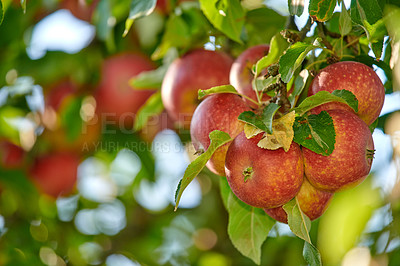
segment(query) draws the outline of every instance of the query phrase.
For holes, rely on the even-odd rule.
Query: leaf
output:
[[[137,113],[135,121],[134,129],[137,131],[143,128],[143,127],[148,121],[152,116],[160,114],[164,109],[164,108],[161,97],[161,93],[160,90],[149,97],[145,103],[141,106]]]
[[[312,244],[306,241],[305,240],[303,251],[303,256],[306,262],[311,266],[318,266],[322,265],[322,262],[321,255],[316,247]]]
[[[309,231],[311,227],[311,222],[309,218],[302,212],[298,204],[297,199],[298,198],[294,198],[283,206],[284,211],[287,213],[288,223],[289,226],[291,230],[295,235],[304,240],[310,243],[311,243],[311,241],[309,235]]]
[[[356,112],[358,112],[358,101],[356,97],[352,92],[345,90],[335,90],[332,94],[326,91],[320,91],[314,95],[308,97],[297,107],[291,110],[295,110],[297,114],[302,115],[308,111],[316,107],[325,103],[332,102],[339,102],[344,103],[348,105]]]
[[[352,20],[356,23],[360,25],[363,25],[363,21],[366,20],[370,25],[374,24],[383,17],[383,12],[378,0],[361,0],[363,1],[356,0],[352,0],[351,2],[350,11],[350,15]]]
[[[288,2],[288,6],[290,15],[302,16],[304,9],[304,0],[289,0]]]
[[[330,116],[326,111],[323,111],[317,115],[304,116],[296,117],[293,127],[294,133],[294,137],[293,141],[311,150],[316,153],[326,156],[330,155],[334,151],[335,137],[336,136],[332,118]]]
[[[240,37],[244,24],[245,20],[245,13],[241,5],[239,0],[200,0],[200,7],[204,14],[211,23],[216,28],[226,35],[231,39],[239,43],[243,43]]]
[[[270,134],[273,133],[273,127],[272,129],[273,121],[274,117],[276,113],[279,109],[280,107],[278,104],[274,103],[270,103],[269,105],[264,108],[262,115],[262,120],[267,129],[267,131],[266,132]]]
[[[219,86],[216,86],[205,90],[199,89],[198,94],[198,98],[199,100],[203,98],[208,95],[218,93],[231,93],[235,94],[240,95],[232,85],[223,85]]]
[[[253,260],[258,266],[261,262],[261,247],[267,237],[269,232],[275,223],[275,221],[271,218],[261,209],[249,206],[238,199],[232,192],[226,179],[220,179],[220,190],[222,199],[229,215],[228,226],[228,235],[236,249],[245,256]]]
[[[26,12],[26,0],[20,0],[20,2],[24,15]]]
[[[112,30],[113,26],[109,23],[109,19],[112,18],[110,1],[106,1],[104,0],[99,2],[96,8],[96,11],[94,19],[96,28],[96,32],[97,36],[100,40],[105,41],[110,38],[112,34]]]
[[[334,9],[336,5],[336,0],[310,0],[309,7],[309,13],[311,17],[315,20],[320,22],[324,22],[328,20],[332,17]]]
[[[268,130],[267,126],[263,123],[262,118],[260,115],[256,115],[254,112],[250,111],[245,111],[238,116],[238,120],[242,121],[251,125],[265,132],[269,131]]]
[[[299,74],[294,80],[294,87],[293,91],[288,97],[288,99],[292,107],[294,106],[297,95],[298,96],[301,94],[306,84],[309,77],[310,77],[309,72],[307,69],[303,69]],[[290,88],[293,85],[290,83],[286,86]]]
[[[301,42],[297,42],[287,49],[285,54],[280,57],[279,62],[279,72],[281,75],[281,79],[286,83],[288,83],[292,77],[295,71],[302,63],[308,53],[312,50],[321,47],[315,45]]]
[[[262,70],[266,68],[270,65],[278,61],[280,57],[288,46],[288,43],[279,33],[272,37],[270,44],[269,53],[265,56],[256,62],[255,67],[255,76],[258,76],[261,72]]]
[[[124,38],[128,33],[130,29],[133,24],[134,20],[138,19],[138,18],[146,16],[152,13],[155,8],[157,0],[132,0],[131,4],[130,9],[129,15],[125,23],[125,29],[123,35]]]
[[[264,131],[250,124],[246,123],[245,122],[244,128],[244,132],[246,136],[247,139],[249,139],[259,134],[260,133],[264,132]]]
[[[343,36],[347,35],[351,32],[352,28],[352,21],[350,16],[348,12],[344,3],[343,1],[342,3],[341,12],[339,18],[339,28],[341,36]]]
[[[146,71],[142,72],[138,75],[134,77],[129,80],[129,84],[136,89],[150,89],[161,88],[162,82],[166,72],[168,68],[167,66],[162,66],[154,70]]]
[[[0,0],[0,26],[2,24],[4,17],[4,11],[2,1]]]
[[[78,97],[67,103],[69,104],[59,112],[61,112],[61,123],[66,134],[66,138],[68,142],[72,142],[78,138],[81,135],[82,131],[83,121],[80,114],[82,105],[83,98],[79,97]]]
[[[200,172],[204,167],[215,151],[221,146],[227,143],[232,140],[229,135],[230,134],[217,130],[213,130],[209,135],[210,140],[210,144],[207,150],[193,161],[189,165],[186,170],[182,179],[177,189],[176,193],[175,202],[176,200],[175,211],[176,211],[181,197],[183,192],[186,188],[191,182]]]
[[[272,127],[273,129],[272,134],[265,134],[263,139],[258,142],[257,146],[266,149],[275,150],[282,147],[286,152],[289,150],[294,137],[293,125],[295,120],[295,112],[293,111],[284,116],[272,122]]]

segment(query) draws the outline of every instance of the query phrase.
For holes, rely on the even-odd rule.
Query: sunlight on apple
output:
[[[109,255],[106,260],[106,266],[140,266],[140,264],[136,262],[131,260],[125,256],[121,254],[111,254],[113,255]]]
[[[67,53],[73,54],[78,52],[90,44],[94,37],[95,33],[95,27],[87,22],[77,19],[67,10],[58,10],[41,20],[33,29],[32,36],[27,48],[27,53],[30,58],[34,60],[42,58],[46,53],[46,51],[63,51]]]

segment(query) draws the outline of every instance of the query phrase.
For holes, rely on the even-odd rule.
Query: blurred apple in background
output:
[[[0,166],[6,169],[15,169],[20,168],[24,165],[25,155],[25,151],[20,147],[6,140],[1,140],[0,143]]]
[[[110,57],[104,60],[101,72],[101,81],[95,95],[97,106],[102,123],[111,124],[126,129],[131,129],[133,125],[137,111],[157,89],[147,89],[141,90],[134,88],[129,85],[129,80],[133,77],[144,71],[154,70],[155,66],[151,60],[143,55],[125,52]]]
[[[37,158],[29,172],[32,180],[41,192],[54,197],[57,197],[61,195],[67,195],[72,192],[75,186],[77,178],[77,169],[81,160],[76,154],[70,153],[51,153]]]
[[[169,67],[163,81],[161,90],[162,94],[162,101],[167,112],[176,123],[182,128],[189,129],[192,116],[194,111],[199,103],[198,94],[198,89],[208,89],[215,86],[229,84],[229,73],[233,61],[231,57],[222,52],[203,50],[194,50],[175,60]]]

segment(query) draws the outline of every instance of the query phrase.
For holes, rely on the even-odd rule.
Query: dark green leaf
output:
[[[297,202],[297,201],[296,197],[283,206],[284,211],[287,213],[288,223],[289,226],[291,230],[295,235],[304,240],[310,243],[311,243],[311,241],[309,235],[309,231],[311,227],[311,222],[309,218],[302,212]]]
[[[161,92],[156,92],[150,97],[148,99],[140,108],[137,113],[137,114],[134,127],[135,130],[139,130],[143,128],[143,127],[148,121],[152,116],[160,114],[164,109],[164,108],[161,97]]]
[[[265,56],[256,62],[255,67],[255,76],[258,76],[261,72],[262,70],[266,68],[270,65],[277,62],[278,61],[280,57],[288,46],[288,42],[280,35],[282,34],[276,34],[276,35],[272,37],[270,44],[269,53]]]
[[[257,128],[261,129],[262,131],[267,132],[268,130],[267,126],[264,124],[261,116],[255,114],[254,112],[250,111],[245,111],[239,115],[238,120],[245,122],[254,126]]]
[[[175,201],[176,201],[175,210],[177,209],[181,197],[183,192],[186,188],[191,182],[200,172],[204,167],[215,151],[221,146],[227,143],[232,140],[228,133],[222,132],[224,131],[214,130],[209,135],[210,140],[210,144],[207,150],[193,161],[189,165],[186,170],[182,179],[177,189]]]
[[[4,11],[2,3],[2,1],[0,0],[0,26],[2,24],[4,16]]]
[[[243,43],[239,36],[241,35],[245,20],[245,13],[241,5],[239,0],[200,0],[200,5],[201,9],[205,15],[211,23],[216,28],[233,40],[239,43]]]
[[[290,15],[295,16],[293,15],[301,16],[303,14],[304,8],[304,0],[288,0],[288,6]]]
[[[320,22],[324,22],[328,20],[332,17],[333,12],[336,5],[336,0],[310,0],[309,9],[309,13],[311,17],[315,20]]]
[[[339,102],[344,103],[348,105],[356,112],[358,112],[358,100],[352,92],[345,90],[335,90],[332,94],[326,91],[320,91],[314,95],[308,97],[297,107],[292,110],[296,110],[296,114],[302,115],[308,111],[316,107],[325,103],[332,102]]]
[[[339,29],[342,36],[344,36],[350,33],[352,29],[352,21],[350,16],[343,2],[342,3],[342,8],[339,19]]]
[[[378,0],[352,0],[351,2],[350,13],[351,19],[356,23],[360,25],[364,25],[363,21],[366,20],[370,25],[374,24],[383,17],[382,6],[381,8],[380,4]]]
[[[228,228],[228,234],[235,248],[241,252],[245,256],[253,260],[258,266],[261,262],[261,247],[267,237],[269,232],[275,223],[275,221],[271,218],[261,209],[252,207],[239,200],[232,192],[226,179],[220,179],[220,184],[221,196],[229,215]]]
[[[293,141],[311,150],[316,153],[326,156],[330,155],[333,152],[335,143],[335,131],[332,118],[326,111],[323,111],[317,115],[304,116],[296,117],[293,127],[294,133],[294,137]]]
[[[277,111],[280,107],[281,106],[275,103],[271,103],[266,107],[264,109],[262,115],[262,120],[267,129],[267,131],[265,131],[269,134],[272,134],[272,123],[275,115]]]
[[[96,32],[99,39],[104,41],[110,38],[110,37],[112,33],[112,27],[108,20],[112,17],[111,11],[111,7],[109,1],[103,0],[101,1],[100,1],[96,9],[96,13],[94,17],[94,19],[96,27]]]
[[[216,86],[206,90],[201,90],[201,88],[198,92],[198,99],[201,99],[208,95],[218,93],[230,93],[240,95],[232,85],[222,85],[220,86]]]
[[[152,13],[156,5],[157,0],[132,0],[130,9],[129,16],[125,23],[125,30],[123,34],[123,37],[127,35],[135,19],[137,19],[141,17],[146,16]]]
[[[318,266],[322,265],[322,262],[321,255],[316,247],[312,244],[306,241],[305,240],[303,251],[303,256],[308,265],[313,266]]]
[[[309,43],[297,42],[287,49],[285,54],[280,57],[279,62],[279,72],[281,75],[282,80],[286,83],[288,83],[292,77],[295,71],[302,63],[309,51],[320,47]]]

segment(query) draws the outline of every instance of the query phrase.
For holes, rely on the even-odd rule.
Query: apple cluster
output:
[[[369,173],[373,159],[374,147],[370,126],[378,117],[383,105],[385,90],[377,74],[369,67],[358,62],[346,61],[335,63],[321,70],[314,78],[308,90],[309,97],[321,91],[348,90],[358,98],[358,109],[357,113],[347,105],[339,102],[325,103],[309,111],[309,114],[318,114],[322,111],[326,111],[332,119],[335,132],[335,146],[333,152],[327,156],[319,154],[292,141],[286,152],[282,147],[274,150],[261,148],[258,144],[264,136],[263,132],[248,138],[244,131],[244,123],[237,118],[242,112],[251,110],[259,114],[271,98],[265,94],[258,100],[252,86],[253,74],[253,65],[269,51],[269,45],[259,45],[247,49],[232,63],[228,56],[219,52],[199,50],[190,53],[174,62],[168,71],[162,86],[162,99],[167,110],[183,127],[190,120],[190,132],[192,142],[198,154],[206,151],[210,144],[209,133],[217,129],[228,133],[233,140],[218,148],[206,165],[210,171],[221,176],[225,176],[234,194],[246,204],[259,208],[263,208],[267,214],[278,221],[287,223],[287,216],[282,206],[295,197],[302,211],[312,220],[320,217],[327,207],[334,193],[355,186],[363,181]],[[227,93],[218,93],[209,95],[199,104],[197,98],[197,90],[225,84],[232,84],[239,94]],[[257,100],[261,101],[259,105],[253,104]],[[188,114],[182,117],[182,113]]]

